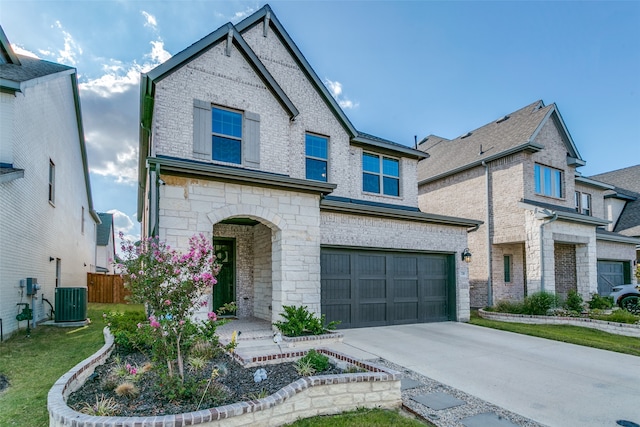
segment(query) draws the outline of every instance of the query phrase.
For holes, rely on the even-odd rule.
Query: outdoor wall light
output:
[[[464,262],[469,263],[471,262],[472,255],[469,251],[469,248],[465,248],[461,254],[461,258]]]
[[[49,262],[51,262],[55,260],[55,258],[50,256],[49,258]]]

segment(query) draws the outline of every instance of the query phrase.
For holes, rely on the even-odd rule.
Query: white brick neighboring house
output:
[[[474,220],[421,213],[418,208],[416,171],[418,160],[426,156],[420,151],[357,131],[322,83],[268,5],[238,24],[223,26],[141,77],[141,108],[139,214],[144,236],[158,236],[175,248],[184,249],[190,236],[200,232],[213,239],[223,269],[206,310],[212,310],[229,301],[237,301],[239,317],[253,316],[271,321],[279,320],[283,305],[308,306],[313,312],[326,314],[328,320],[342,320],[342,328],[404,323],[450,320],[466,321],[469,317],[467,265],[460,261],[460,253],[467,245],[467,231],[480,223]]]
[[[97,226],[96,239],[96,272],[112,274],[114,273],[113,263],[116,258],[115,249],[114,227],[113,220],[113,214],[105,213],[98,213],[101,223]]]
[[[17,303],[30,303],[33,310],[34,324],[47,318],[51,309],[44,299],[54,305],[55,287],[86,287],[86,273],[94,271],[96,228],[99,218],[93,209],[78,93],[76,69],[66,66],[15,54],[0,26],[0,315],[5,336],[18,329],[16,317],[20,309]],[[21,279],[35,278],[41,289],[32,297],[20,285]],[[27,327],[24,320],[19,327]]]
[[[541,100],[453,140],[432,136],[424,138],[417,147],[430,156],[420,161],[418,166],[419,204],[422,211],[438,214],[466,216],[485,220],[478,231],[469,235],[469,247],[474,259],[469,265],[471,306],[479,307],[502,300],[520,300],[527,295],[540,290],[557,293],[564,298],[571,289],[578,291],[586,301],[599,290],[606,295],[611,287],[605,270],[611,262],[624,267],[626,283],[636,279],[628,273],[635,260],[635,246],[640,240],[603,230],[609,223],[605,210],[604,196],[613,186],[582,176],[576,169],[585,164],[561,117],[555,104],[545,106]]]

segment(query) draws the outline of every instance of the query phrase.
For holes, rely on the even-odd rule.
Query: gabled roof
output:
[[[615,232],[631,236],[640,236],[640,165],[637,165],[592,176],[591,178],[600,181],[614,185],[616,192],[628,200],[614,228]]]
[[[96,243],[99,246],[107,246],[111,237],[113,236],[113,214],[107,213],[97,213],[102,223],[97,226],[97,230]]]
[[[537,135],[548,120],[553,120],[559,129],[567,149],[569,164],[585,165],[569,133],[555,104],[546,105],[540,100],[493,121],[479,128],[451,140],[441,137],[429,136],[421,141],[418,148],[429,154],[430,158],[419,163],[418,172],[419,185],[481,165],[483,161],[488,162],[521,151],[537,152],[545,147],[535,141]]]
[[[93,205],[83,125],[76,69],[72,67],[43,60],[15,54],[1,26],[0,27],[0,91],[21,92],[27,87],[37,85],[50,78],[60,78],[68,76],[71,80],[72,93],[75,107],[75,117],[78,131],[83,171],[89,211],[96,223],[100,223],[99,217],[95,211]],[[6,172],[13,167],[3,166]]]

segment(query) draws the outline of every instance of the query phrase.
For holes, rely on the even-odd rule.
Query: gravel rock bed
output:
[[[285,363],[249,368],[245,368],[228,355],[223,353],[207,363],[205,367],[197,372],[188,371],[185,366],[185,382],[189,380],[198,381],[202,384],[192,398],[181,400],[169,400],[161,393],[160,379],[153,370],[140,375],[134,382],[139,391],[139,395],[135,397],[118,396],[115,392],[113,381],[109,381],[110,373],[114,372],[118,361],[121,366],[132,365],[139,369],[149,361],[145,356],[139,353],[122,354],[116,350],[103,365],[99,366],[82,387],[69,396],[66,404],[78,412],[87,404],[95,404],[97,398],[102,396],[113,399],[117,405],[116,411],[110,415],[127,417],[138,416],[156,416],[185,413],[198,410],[200,399],[205,395],[199,409],[211,408],[248,400],[263,398],[276,392],[285,386],[294,382],[300,378],[293,363]],[[223,372],[206,390],[206,383],[216,366],[224,366]],[[254,374],[258,368],[265,368],[268,378],[256,384]],[[343,371],[330,364],[330,369],[316,374],[321,375],[340,373]]]
[[[383,359],[379,359],[374,363],[393,369],[402,373],[404,378],[408,378],[419,382],[423,385],[413,388],[402,390],[402,396],[403,406],[415,414],[425,419],[439,427],[464,427],[461,421],[465,418],[485,413],[493,413],[519,426],[528,427],[545,427],[544,425],[514,413],[454,388],[441,383]],[[445,393],[466,402],[466,404],[446,409],[435,410],[415,401],[412,397],[435,392]]]

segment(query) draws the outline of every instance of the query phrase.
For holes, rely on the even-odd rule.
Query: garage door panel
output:
[[[607,296],[611,293],[613,287],[618,285],[625,284],[628,279],[624,276],[629,276],[629,273],[627,272],[629,263],[622,261],[598,261],[597,265],[598,279],[598,292],[600,295]]]
[[[328,321],[341,320],[340,328],[362,327],[449,320],[450,309],[455,292],[449,290],[455,283],[450,265],[451,256],[440,254],[411,253],[352,249],[322,248],[321,260],[322,310]]]

